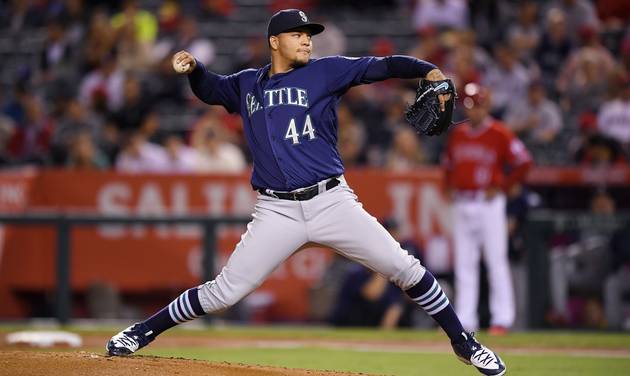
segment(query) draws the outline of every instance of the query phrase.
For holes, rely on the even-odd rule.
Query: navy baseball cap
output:
[[[321,24],[309,22],[308,18],[303,11],[296,9],[285,9],[274,14],[271,18],[268,25],[268,31],[267,35],[268,37],[292,30],[298,28],[307,28],[311,33],[311,35],[315,35],[324,31],[325,27]]]

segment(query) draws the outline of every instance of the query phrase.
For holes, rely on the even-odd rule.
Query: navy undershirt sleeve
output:
[[[362,81],[366,83],[381,81],[390,78],[424,78],[432,70],[437,68],[434,64],[408,56],[398,55],[394,55],[380,58],[375,58],[369,65],[363,77]]]

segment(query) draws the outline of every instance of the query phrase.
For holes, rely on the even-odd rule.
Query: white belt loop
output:
[[[277,199],[279,199],[279,197],[275,194],[273,190],[267,189],[264,190],[271,196]]]
[[[341,175],[336,179],[340,180],[341,183],[345,185],[347,185],[347,183],[344,175]]]

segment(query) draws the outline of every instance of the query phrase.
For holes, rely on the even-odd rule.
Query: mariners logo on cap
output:
[[[325,27],[320,24],[310,22],[305,12],[297,9],[286,9],[278,12],[272,16],[269,22],[267,30],[268,36],[273,36],[281,33],[300,28],[305,28],[309,30],[312,36],[318,34],[324,31]]]

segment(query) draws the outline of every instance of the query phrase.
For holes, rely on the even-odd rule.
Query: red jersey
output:
[[[516,136],[499,121],[488,117],[479,128],[473,129],[469,123],[465,123],[455,128],[449,135],[446,152],[443,159],[443,164],[446,170],[447,184],[452,188],[459,190],[477,190],[495,187],[506,189],[522,180],[532,163],[531,157],[524,145]]]

